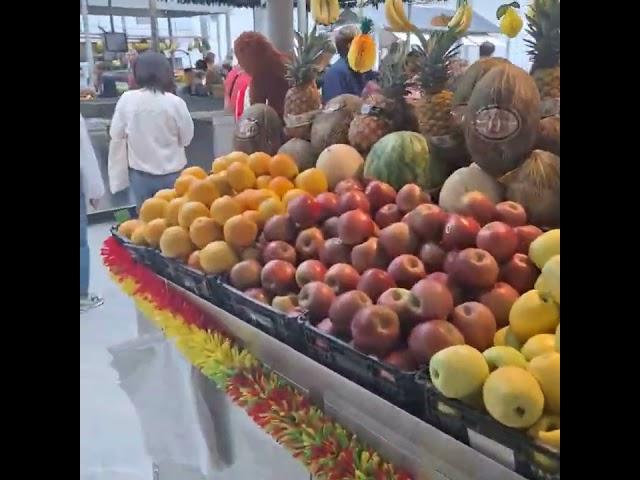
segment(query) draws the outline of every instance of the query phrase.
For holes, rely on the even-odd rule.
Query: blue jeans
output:
[[[87,235],[87,215],[84,195],[81,188],[80,193],[80,295],[81,297],[89,295],[88,294],[90,267],[90,262],[89,249]]]
[[[130,184],[136,203],[138,211],[144,201],[154,196],[156,192],[162,189],[170,189],[174,187],[175,182],[179,176],[180,172],[162,175],[155,175],[132,169],[129,169]]]

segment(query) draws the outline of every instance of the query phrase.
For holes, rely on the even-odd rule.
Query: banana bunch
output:
[[[311,0],[310,7],[312,17],[316,23],[327,26],[336,22],[340,13],[340,9],[338,0]]]
[[[452,29],[460,35],[464,34],[469,28],[472,20],[473,14],[473,10],[471,6],[465,1],[456,11],[454,15],[451,19],[448,24],[448,28]]]
[[[392,29],[396,32],[410,32],[415,28],[411,23],[405,13],[402,0],[385,0],[384,10],[386,19]]]

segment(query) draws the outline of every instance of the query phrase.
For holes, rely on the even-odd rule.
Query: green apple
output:
[[[528,255],[532,262],[542,269],[548,260],[554,256],[560,254],[560,229],[554,229],[546,232],[539,236],[530,243]]]
[[[527,370],[513,366],[504,366],[492,372],[486,380],[483,389],[483,397],[486,408],[491,416],[504,425],[514,428],[529,428],[538,421],[542,414],[545,400],[542,390],[533,375]]]
[[[553,413],[560,414],[560,354],[556,352],[552,352],[536,357],[529,363],[528,370],[535,378],[539,383],[545,398],[545,406],[546,410]]]
[[[491,371],[501,367],[510,365],[526,369],[527,367],[527,361],[524,355],[513,347],[505,346],[494,346],[484,351],[483,354],[488,364]]]
[[[489,374],[489,367],[482,353],[468,345],[453,345],[437,352],[431,359],[429,363],[429,371],[432,382],[438,390],[448,398],[462,399],[471,395],[482,388],[483,383]]]
[[[521,344],[510,329],[509,326],[505,326],[497,331],[494,337],[494,346],[509,346],[516,349],[516,350],[520,350]]]
[[[525,357],[529,361],[536,357],[545,353],[554,352],[555,350],[555,334],[543,334],[535,335],[527,340],[521,349],[521,352]]]

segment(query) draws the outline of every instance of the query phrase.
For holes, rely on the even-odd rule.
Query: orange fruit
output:
[[[272,157],[269,166],[269,174],[274,177],[281,176],[292,179],[298,174],[298,168],[294,158],[287,154],[279,153]]]
[[[230,163],[229,164],[236,162],[240,162],[248,166],[249,156],[247,153],[239,151],[234,151],[226,155],[227,158]]]
[[[234,249],[224,241],[215,241],[210,243],[202,249],[200,251],[199,257],[200,265],[205,272],[211,274],[218,274],[229,271],[239,261]]]
[[[243,210],[242,206],[235,198],[228,196],[224,196],[217,199],[211,204],[210,211],[211,218],[220,226],[224,225],[227,220],[232,217],[240,214]]]
[[[178,218],[179,212],[182,207],[187,201],[186,197],[179,197],[170,201],[166,210],[165,217],[168,226],[173,226],[178,225]]]
[[[182,196],[185,195],[191,184],[197,180],[197,178],[191,175],[182,175],[175,181],[174,188],[178,196]]]
[[[309,193],[305,191],[298,188],[294,188],[286,192],[282,199],[285,209],[288,207],[288,203],[294,198],[300,195],[310,195]]]
[[[247,189],[238,193],[233,197],[241,206],[243,211],[249,209],[249,206],[252,201],[253,196],[255,195],[256,189]]]
[[[270,175],[261,175],[256,178],[256,185],[257,189],[268,188],[268,185],[272,178]]]
[[[163,218],[156,218],[145,225],[144,229],[143,234],[148,245],[155,247],[159,246],[159,241],[161,236],[164,231],[168,226],[166,220]]]
[[[204,248],[209,243],[223,238],[222,229],[212,218],[204,217],[200,217],[195,219],[189,228],[189,235],[192,242],[199,248]]]
[[[294,189],[294,184],[289,180],[285,177],[279,176],[272,179],[269,183],[268,189],[274,192],[281,198],[290,190]]]
[[[187,201],[180,209],[178,216],[178,224],[183,228],[188,230],[190,226],[196,218],[201,217],[209,217],[209,209],[203,204],[199,202],[191,201]]]
[[[323,171],[317,168],[311,168],[302,172],[296,177],[295,182],[296,187],[309,193],[315,196],[321,193],[328,191],[328,181]]]
[[[200,257],[199,259],[200,250],[194,250],[189,256],[187,263],[188,266],[194,269],[202,271],[202,269],[200,263]]]
[[[189,233],[186,229],[179,226],[170,226],[162,234],[159,241],[160,250],[164,256],[171,258],[177,258],[186,259],[193,250],[193,245],[189,237]]]
[[[186,196],[189,201],[196,201],[201,203],[208,207],[211,205],[214,200],[220,196],[220,194],[215,184],[205,179],[201,179],[192,182],[187,192]]]
[[[226,170],[228,167],[233,161],[225,156],[220,156],[213,160],[211,170],[215,173],[219,173]]]
[[[258,233],[258,228],[256,223],[241,215],[236,215],[226,221],[223,228],[224,238],[227,243],[235,247],[239,247],[241,248],[250,246],[254,243]]]
[[[226,177],[226,171],[214,174],[208,176],[206,180],[214,184],[221,195],[233,195],[233,190],[230,185]]]
[[[144,236],[145,224],[141,223],[133,232],[131,238],[132,243],[136,245],[148,245]]]
[[[137,219],[131,219],[125,221],[119,225],[118,229],[118,233],[126,238],[131,239],[133,233],[139,226],[143,225],[143,222]]]
[[[261,228],[264,226],[264,222],[261,218],[260,213],[256,210],[245,210],[241,215],[246,218],[255,223],[259,227],[257,228]]]
[[[147,223],[154,219],[159,218],[164,218],[165,216],[168,205],[168,201],[158,198],[151,198],[144,201],[140,209],[139,215],[139,219],[144,222]]]
[[[254,186],[256,179],[255,175],[251,169],[245,164],[239,162],[235,162],[228,167],[226,176],[229,183],[236,192],[240,192],[246,189],[252,188]]]
[[[180,176],[183,176],[190,175],[198,179],[203,179],[207,177],[207,172],[202,168],[198,166],[192,166],[185,169],[181,172]]]
[[[249,155],[248,164],[256,176],[265,175],[269,173],[269,165],[271,160],[271,156],[266,153],[262,152],[254,152],[253,154]]]
[[[272,198],[268,198],[261,203],[258,209],[258,211],[263,222],[265,222],[270,218],[275,215],[280,214],[284,214],[286,211],[282,201],[279,199]]]
[[[257,210],[260,204],[265,200],[269,198],[278,198],[276,194],[270,190],[266,189],[259,189],[257,190],[253,189],[248,191],[252,192],[246,196],[245,205],[245,209],[250,210]]]
[[[155,193],[154,197],[157,198],[163,199],[169,202],[178,196],[174,189],[162,189]]]

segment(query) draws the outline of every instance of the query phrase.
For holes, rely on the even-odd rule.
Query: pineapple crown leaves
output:
[[[529,48],[528,53],[532,59],[533,63],[531,73],[538,69],[553,68],[559,65],[560,59],[560,0],[535,0],[531,7],[530,13],[526,14],[528,24],[526,32],[532,38],[525,38],[525,43]]]
[[[286,66],[286,77],[291,86],[302,86],[314,81],[318,72],[317,62],[324,53],[332,50],[332,43],[327,33],[318,33],[315,24],[313,28],[305,37],[298,32],[294,32],[294,50],[291,59]]]
[[[408,50],[408,43],[404,41],[399,41],[393,43],[389,48],[388,52],[381,61],[379,70],[380,74],[379,84],[383,90],[383,94],[388,97],[395,98],[403,97],[406,92],[406,87],[407,75],[405,65],[406,58]]]
[[[364,17],[361,22],[360,26],[361,34],[366,35],[366,34],[370,34],[373,28],[373,20],[367,17]]]
[[[424,45],[424,55],[422,59],[422,71],[420,75],[420,82],[426,93],[432,94],[443,90],[450,74],[451,61],[457,56],[461,45],[456,43],[459,39],[459,34],[451,28],[445,31],[433,31]]]

